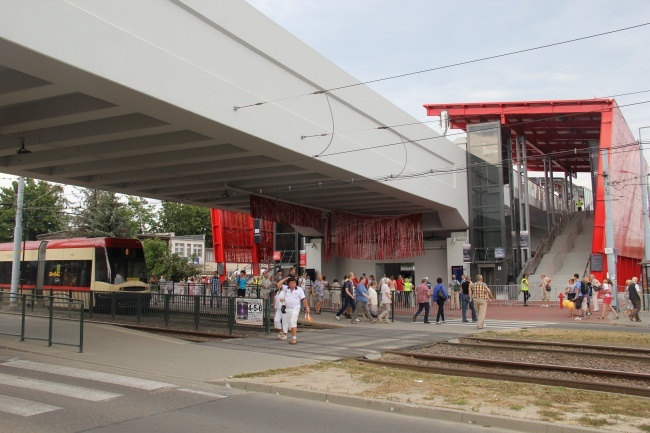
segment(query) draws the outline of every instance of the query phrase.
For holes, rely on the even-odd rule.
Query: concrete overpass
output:
[[[214,2],[197,0],[137,1],[68,0],[0,2],[0,172],[176,202],[247,212],[251,193],[323,209],[375,214],[425,213],[425,230],[438,239],[467,228],[465,152],[363,85],[311,94],[359,82],[243,1]],[[234,106],[245,106],[267,101],[271,102],[234,110]],[[32,153],[17,153],[23,144]],[[379,130],[387,125],[412,125]]]

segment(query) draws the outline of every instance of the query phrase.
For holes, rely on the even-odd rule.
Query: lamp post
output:
[[[23,203],[24,197],[24,177],[19,177],[16,205],[16,219],[14,229],[14,245],[12,269],[12,273],[10,294],[10,309],[18,309],[17,300],[18,287],[20,276],[20,251],[22,236]]]

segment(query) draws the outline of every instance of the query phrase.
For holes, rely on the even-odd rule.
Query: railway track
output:
[[[470,343],[443,343],[406,351],[395,351],[385,352],[380,360],[359,359],[360,361],[384,366],[438,374],[539,384],[646,397],[650,397],[650,356],[644,355],[648,349],[608,347],[580,344],[581,351],[575,350],[576,345],[568,345],[561,343],[545,342],[541,346],[537,341],[509,343],[499,339],[490,339],[489,344],[480,344],[488,339],[477,338]],[[526,343],[536,347],[525,347]],[[554,350],[551,346],[561,347]]]

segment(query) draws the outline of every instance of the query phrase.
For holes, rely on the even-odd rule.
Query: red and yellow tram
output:
[[[21,246],[21,275],[19,287],[22,292],[29,291],[40,294],[63,292],[72,293],[73,298],[84,300],[84,304],[88,307],[90,294],[94,292],[93,305],[99,306],[108,303],[114,291],[122,302],[133,302],[138,293],[146,295],[146,306],[150,298],[150,289],[147,283],[146,266],[143,247],[138,239],[106,238],[74,238],[23,242]],[[0,244],[0,290],[6,291],[10,290],[13,253],[13,243]]]

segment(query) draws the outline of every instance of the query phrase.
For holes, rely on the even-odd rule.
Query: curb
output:
[[[392,402],[368,398],[281,387],[271,385],[249,382],[233,382],[226,380],[216,380],[207,383],[229,387],[246,391],[273,394],[280,396],[340,405],[357,408],[439,420],[521,432],[540,433],[575,433],[600,432],[602,431],[583,427],[553,424],[541,421],[512,419],[504,416],[471,413],[459,410],[439,408],[407,403]]]

